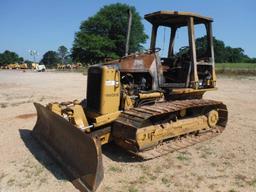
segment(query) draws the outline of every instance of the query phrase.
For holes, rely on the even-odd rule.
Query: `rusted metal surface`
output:
[[[105,65],[113,65],[118,64],[118,67],[121,73],[121,75],[126,73],[139,74],[150,74],[150,75],[152,79],[152,90],[156,90],[159,89],[159,84],[162,84],[164,80],[162,79],[164,78],[162,74],[162,67],[160,59],[158,52],[158,50],[153,49],[143,53],[135,53],[122,58],[118,60],[110,61],[112,62],[105,63]]]
[[[94,191],[97,189],[103,179],[103,169],[101,149],[100,140],[96,137],[91,137],[87,135],[74,126],[65,119],[49,110],[43,106],[37,103],[34,103],[37,111],[38,118],[35,126],[33,130],[33,135],[50,153],[62,166],[66,173],[68,173],[73,184],[81,191],[89,192]]]
[[[208,22],[212,22],[213,20],[212,18],[199,15],[194,13],[188,12],[169,11],[159,11],[154,13],[146,14],[144,17],[145,19],[154,25],[161,25],[170,27],[171,26],[179,26],[177,27],[186,26],[187,24],[187,20],[189,17],[193,17],[195,18],[195,22],[196,24]]]
[[[120,60],[120,71],[123,72],[149,72],[150,70],[151,65],[155,64],[155,54],[153,53],[142,53],[144,54],[135,55],[137,54],[130,55]]]

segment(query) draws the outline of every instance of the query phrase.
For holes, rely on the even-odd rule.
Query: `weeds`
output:
[[[256,178],[255,178],[247,183],[250,184],[248,185],[255,187],[256,187]]]
[[[140,169],[142,170],[143,174],[147,175],[151,174],[150,171],[149,167],[145,165],[141,164],[139,164]]]
[[[154,173],[156,173],[160,172],[161,166],[159,169],[159,165],[157,168],[156,166],[156,169],[153,174],[150,170],[150,167],[146,166],[147,165],[140,164],[139,166],[143,174],[143,175],[147,175],[148,178],[153,181],[157,179],[157,177]]]
[[[147,178],[144,176],[140,176],[142,177],[138,177],[140,178],[133,181],[129,182],[130,185],[143,184],[147,183]]]
[[[155,180],[157,179],[157,176],[150,174],[149,177],[149,179],[154,181]]]
[[[187,161],[191,158],[188,157],[186,153],[179,153],[179,154],[176,158],[181,161]]]
[[[139,176],[138,183],[143,184],[147,182],[147,180],[145,176],[141,176],[140,178]]]
[[[138,189],[133,186],[130,186],[128,189],[129,192],[138,192]]]
[[[213,154],[214,154],[214,153],[211,148],[207,147],[202,147],[201,149],[202,153],[200,157],[201,158],[207,159],[208,157],[209,156]]]
[[[161,179],[161,180],[163,184],[168,185],[170,184],[170,180],[168,178],[164,177]]]
[[[38,176],[42,173],[44,169],[43,166],[39,165],[37,165],[36,167],[35,165],[35,169],[34,176]]]
[[[248,180],[246,176],[239,174],[235,176],[235,184],[240,187],[244,187],[245,184],[248,184]]]
[[[13,186],[15,182],[15,179],[12,178],[7,181],[8,186]]]
[[[118,173],[122,172],[122,169],[118,167],[111,166],[109,169],[110,171],[115,172],[120,172]]]

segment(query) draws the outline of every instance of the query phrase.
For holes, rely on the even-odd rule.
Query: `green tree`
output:
[[[27,60],[26,60],[23,62],[29,65],[32,65],[33,61]]]
[[[251,58],[247,61],[250,63],[256,63],[256,58]]]
[[[18,62],[19,63],[23,63],[24,62],[24,58],[23,57],[19,57]]]
[[[65,60],[68,54],[68,49],[64,46],[63,45],[58,48],[58,52],[59,56],[61,59],[62,64],[66,63],[65,62]]]
[[[65,58],[65,63],[68,64],[72,64],[72,59],[71,55],[67,55]]]
[[[18,57],[20,56],[16,53],[8,50],[6,50],[2,53],[0,53],[0,66],[9,64],[14,63],[22,63],[24,59],[22,57]]]
[[[42,61],[41,59],[40,63],[44,64],[49,67],[53,67],[54,66],[60,62],[60,59],[58,53],[55,51],[47,51],[43,56]]]
[[[75,38],[72,51],[72,57],[74,61],[86,63],[91,63],[89,64],[100,62],[104,60],[104,58],[118,58],[124,56],[125,50],[126,37],[128,22],[128,10],[130,9],[133,16],[132,20],[131,33],[129,47],[129,52],[141,51],[143,47],[141,44],[145,42],[148,36],[144,32],[144,27],[141,22],[141,18],[137,11],[136,11],[135,7],[120,3],[110,4],[112,5],[105,6],[95,15],[87,20],[83,21],[80,27],[80,31],[75,34]]]
[[[222,63],[229,62],[233,63],[242,62],[250,62],[251,60],[248,56],[244,54],[244,50],[241,48],[233,48],[229,46],[226,46],[224,42],[213,37],[214,48],[215,60],[218,63]],[[197,54],[199,55],[205,53],[207,48],[207,38],[205,35],[204,37],[198,38],[196,40]]]

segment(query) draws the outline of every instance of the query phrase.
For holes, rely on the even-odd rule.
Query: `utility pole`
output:
[[[29,50],[30,55],[33,57],[33,61],[35,64],[36,60],[36,56],[38,55],[38,52],[35,50]]]

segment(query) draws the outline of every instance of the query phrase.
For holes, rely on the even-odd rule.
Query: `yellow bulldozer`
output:
[[[9,69],[20,69],[20,65],[17,63],[13,64],[9,64],[4,68]]]
[[[22,63],[21,65],[20,63],[20,69],[28,69],[28,65],[26,63]]]
[[[103,170],[101,146],[112,142],[130,153],[147,160],[190,146],[217,136],[226,128],[228,113],[226,105],[219,101],[203,99],[204,92],[217,89],[216,82],[212,28],[213,19],[189,12],[161,11],[145,15],[145,19],[152,24],[152,29],[150,49],[142,53],[130,54],[122,58],[105,63],[91,66],[88,70],[87,91],[86,99],[82,101],[62,102],[49,103],[46,107],[38,103],[34,104],[37,110],[38,118],[32,133],[61,164],[68,174],[75,178],[74,182],[81,191],[95,191],[103,180]],[[164,26],[170,29],[169,46],[166,57],[159,57],[160,49],[156,47],[158,27]],[[204,53],[198,53],[195,41],[195,26],[200,24],[205,27],[207,39],[207,47]],[[174,47],[177,31],[181,28],[188,28],[189,45],[179,53],[174,54]]]

